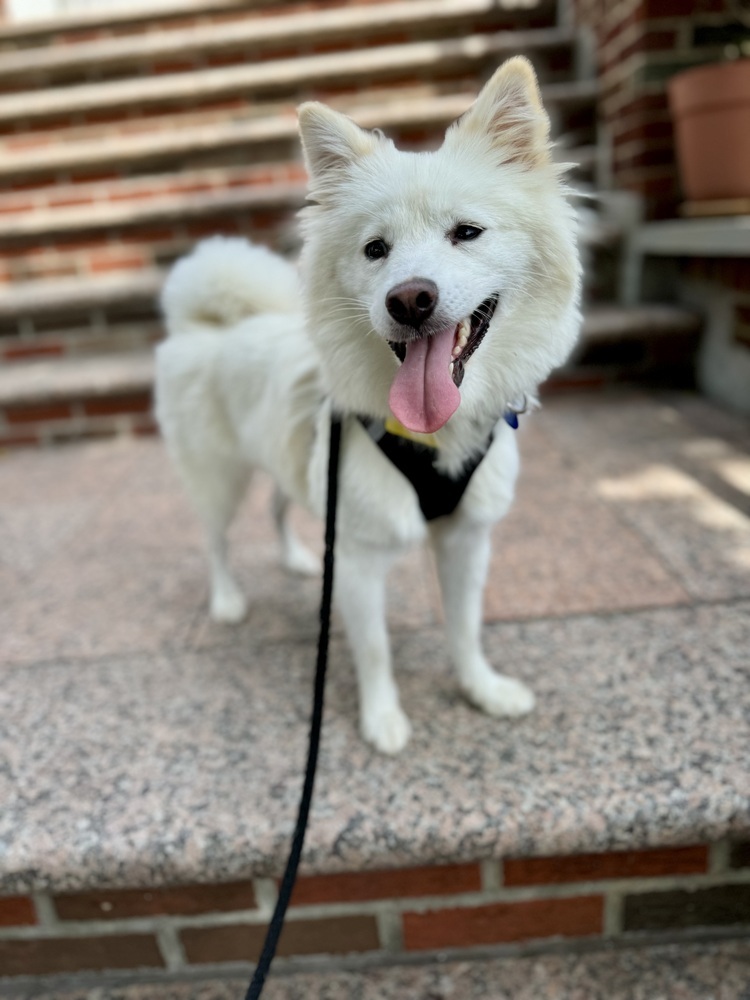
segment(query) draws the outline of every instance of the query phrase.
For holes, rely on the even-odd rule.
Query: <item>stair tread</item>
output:
[[[151,351],[133,351],[89,357],[67,357],[38,360],[20,360],[0,368],[0,405],[20,405],[43,400],[150,390],[153,379],[153,361]],[[695,334],[700,328],[700,318],[693,310],[670,304],[656,304],[635,307],[597,306],[585,312],[582,333],[582,343],[671,334]],[[44,302],[47,313],[59,311],[59,302],[79,307],[82,303],[106,305],[108,294],[113,302],[132,302],[139,292],[145,302],[155,302],[164,276],[156,270],[146,275],[137,275],[131,280],[77,282],[35,282],[36,289],[23,289],[25,302]],[[59,295],[57,307],[54,300],[56,289]],[[12,312],[12,303],[3,303]]]
[[[606,949],[595,952],[438,961],[378,968],[281,973],[274,971],[263,994],[269,1000],[297,1000],[324,996],[329,1000],[402,1000],[406,997],[439,997],[451,1000],[538,1000],[542,996],[563,1000],[632,1000],[633,996],[673,1000],[713,1000],[720,983],[722,1000],[743,1000],[746,994],[750,941],[729,941],[716,943],[689,943]],[[230,978],[193,978],[188,982],[158,980],[115,986],[94,978],[81,989],[59,987],[49,990],[37,982],[28,992],[28,1000],[89,1000],[95,985],[97,1000],[196,1000],[234,1000],[243,995],[248,979],[235,974]],[[19,990],[17,1000],[27,1000],[27,995]]]
[[[297,141],[297,123],[293,104],[275,105],[266,116],[263,105],[256,106],[254,113],[231,120],[185,127],[176,122],[173,131],[156,130],[136,135],[100,136],[87,140],[61,140],[37,148],[18,150],[9,149],[0,160],[0,177],[36,175],[75,169],[84,169],[158,159],[166,159],[272,141]],[[348,114],[363,127],[396,128],[400,127],[445,125],[464,113],[476,97],[476,92],[426,93],[423,86],[397,87],[389,91],[362,92],[354,98],[330,100],[330,105]],[[571,97],[571,90],[563,83],[542,86],[543,98],[548,105]],[[591,86],[585,81],[582,87],[575,87],[572,93],[594,95]],[[560,158],[565,159],[566,150],[560,150]]]
[[[273,45],[286,47],[301,41],[311,45],[322,39],[356,38],[369,32],[386,29],[395,32],[400,28],[418,28],[427,21],[432,27],[486,14],[498,14],[495,0],[399,0],[396,2],[382,2],[361,7],[353,6],[248,18],[228,24],[200,25],[169,31],[72,43],[63,47],[0,53],[0,79],[27,78],[41,72],[48,74],[65,70],[122,67],[160,58],[178,57],[182,60],[198,55],[234,50],[241,46],[267,50]],[[575,36],[570,29],[550,28],[531,33],[523,30],[511,31],[518,47],[571,44]]]
[[[250,91],[270,93],[299,86],[343,81],[376,75],[401,75],[406,64],[412,73],[448,64],[468,65],[515,52],[518,44],[514,33],[498,32],[491,34],[476,34],[455,39],[376,46],[362,50],[270,60],[258,63],[107,82],[82,84],[0,97],[0,121],[33,120],[78,112],[91,112],[137,105],[141,107],[194,99],[207,100]],[[595,81],[586,80],[548,84],[546,98],[569,101],[593,99],[598,89]],[[536,29],[529,32],[529,45],[533,44],[531,37],[547,38],[558,29]]]
[[[226,211],[275,207],[300,208],[304,201],[306,187],[304,183],[275,183],[262,185],[256,184],[210,191],[167,194],[143,200],[139,203],[120,201],[103,202],[71,207],[42,209],[16,214],[0,219],[0,238],[23,238],[171,221],[187,221],[203,215]]]
[[[154,376],[154,360],[152,351],[135,351],[114,353],[88,357],[58,358],[17,363],[0,367],[0,406],[21,406],[39,402],[55,402],[59,400],[80,397],[110,396],[151,390]]]
[[[105,277],[53,279],[23,282],[5,287],[0,296],[0,319],[8,320],[20,315],[38,316],[58,313],[63,310],[79,310],[120,303],[144,302],[155,301],[165,275],[159,269],[145,269]]]
[[[126,30],[128,26],[138,26],[152,22],[161,24],[191,16],[207,16],[282,5],[288,0],[181,0],[177,3],[172,0],[161,0],[148,9],[141,7],[72,11],[57,17],[53,16],[24,21],[0,21],[0,44],[22,45],[26,42],[44,42],[58,35],[67,35],[104,28]]]
[[[323,744],[305,860],[306,871],[349,871],[491,857],[550,855],[703,843],[749,831],[750,720],[745,713],[750,576],[734,555],[750,543],[748,521],[679,468],[689,442],[706,434],[679,418],[665,419],[665,400],[635,392],[627,396],[553,400],[525,423],[520,499],[499,531],[487,592],[486,650],[491,663],[506,663],[537,690],[537,707],[531,716],[508,724],[468,708],[458,694],[437,621],[434,572],[417,551],[402,563],[389,591],[389,613],[403,702],[415,730],[408,753],[392,760],[363,745],[357,729],[355,681],[339,624],[334,627]],[[0,892],[222,881],[278,873],[287,851],[304,756],[319,593],[318,578],[292,578],[278,568],[270,511],[271,484],[260,477],[237,524],[233,558],[252,605],[248,621],[233,630],[207,622],[201,534],[160,441],[140,440],[4,455],[2,461],[4,520],[3,572],[8,596],[0,613],[1,694],[14,709],[0,732],[0,749],[12,764],[0,828],[12,831],[0,856]],[[310,517],[298,521],[303,537],[318,547],[320,526]]]
[[[223,177],[216,170],[190,171],[139,178],[137,187],[130,179],[91,185],[55,185],[54,198],[63,203],[68,198],[81,204],[34,208],[21,211],[0,211],[0,238],[19,239],[55,234],[148,224],[157,222],[187,220],[217,212],[268,207],[299,209],[305,201],[306,181],[277,180],[261,183],[241,179],[244,168],[227,168]],[[578,149],[566,149],[561,157],[567,162],[587,165],[592,155],[589,146]],[[165,191],[138,198],[138,190],[168,185],[171,176],[184,191]],[[595,238],[600,234],[590,227],[582,236]],[[13,192],[11,199],[19,200],[19,196]],[[277,164],[291,169],[293,164]],[[0,210],[4,200],[0,194]]]
[[[132,351],[96,356],[50,358],[42,360],[19,360],[0,368],[0,405],[8,406],[68,398],[124,393],[130,391],[150,392],[153,380],[153,359],[151,351]],[[137,295],[145,302],[155,302],[164,277],[160,271],[115,280],[48,282],[34,282],[35,289],[15,288],[16,302],[3,302],[10,315],[21,311],[20,291],[25,303],[44,304],[45,312],[53,314],[65,306],[78,309],[85,305],[91,308],[117,302],[132,303]],[[693,335],[700,330],[701,322],[699,315],[687,308],[670,304],[655,304],[632,307],[601,305],[586,311],[582,328],[581,344],[606,341],[680,334]]]
[[[619,340],[631,337],[656,336],[667,334],[693,334],[699,331],[702,323],[700,315],[694,310],[674,303],[654,303],[626,307],[614,304],[603,304],[589,306],[584,313],[581,340],[585,342]]]

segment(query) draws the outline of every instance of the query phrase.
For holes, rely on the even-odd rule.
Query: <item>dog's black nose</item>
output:
[[[414,278],[393,287],[386,296],[386,306],[391,317],[399,323],[417,329],[433,312],[438,300],[438,288],[433,281],[423,278]]]

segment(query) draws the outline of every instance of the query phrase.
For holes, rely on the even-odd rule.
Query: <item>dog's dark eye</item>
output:
[[[376,239],[367,243],[364,249],[364,253],[369,259],[376,260],[387,256],[389,249],[386,243],[381,239]]]
[[[456,227],[451,234],[452,240],[460,242],[475,240],[483,231],[480,227],[467,224],[463,224]]]

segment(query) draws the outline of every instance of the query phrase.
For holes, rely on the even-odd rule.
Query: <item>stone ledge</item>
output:
[[[688,420],[667,398],[634,394],[557,400],[522,424],[523,472],[517,505],[498,531],[486,599],[486,648],[491,662],[508,665],[537,691],[538,708],[526,719],[505,723],[478,714],[459,697],[440,635],[434,571],[418,552],[402,564],[388,591],[394,650],[403,702],[414,723],[410,752],[397,760],[380,757],[362,743],[357,732],[355,683],[338,625],[335,629],[321,763],[306,853],[306,873],[325,875],[397,867],[665,849],[747,838],[750,828],[745,664],[750,640],[749,519],[711,486],[726,462],[740,461],[748,424],[736,420],[737,442],[705,449],[708,407],[704,402]],[[319,581],[289,577],[277,567],[266,484],[260,481],[236,527],[234,561],[252,606],[247,622],[234,630],[210,625],[205,613],[205,574],[200,535],[160,443],[140,441],[3,457],[0,641],[3,752],[8,760],[0,819],[0,883],[5,894],[218,882],[277,876],[287,852],[307,728]],[[729,855],[677,852],[704,889],[712,888]],[[505,892],[537,892],[539,872],[516,865]],[[303,538],[318,545],[320,528],[308,518],[298,521]],[[486,868],[481,885],[497,891],[501,878]],[[579,859],[571,877],[598,881]],[[572,883],[557,883],[553,892],[565,896]]]
[[[636,229],[633,238],[633,249],[638,254],[680,257],[690,256],[703,257],[750,257],[750,215],[743,216],[669,220],[662,222],[647,223]]]
[[[407,758],[385,760],[362,744],[356,730],[353,679],[341,641],[334,641],[324,745],[306,850],[306,871],[323,873],[486,858],[664,848],[747,834],[750,824],[746,778],[750,740],[742,709],[745,681],[739,668],[750,640],[750,604],[744,603],[487,626],[488,656],[512,662],[536,689],[539,706],[532,718],[510,725],[480,716],[459,700],[436,638],[423,629],[394,635],[405,706],[413,718],[415,735]],[[174,650],[101,659],[64,659],[5,667],[3,695],[14,708],[8,739],[27,748],[5,802],[6,841],[0,879],[5,892],[220,881],[279,874],[286,855],[304,750],[315,614],[310,607],[310,620],[295,641],[250,645],[246,634],[241,649],[221,644],[188,649],[173,635]],[[128,508],[136,503],[130,471]],[[88,767],[96,745],[97,775]],[[730,725],[720,705],[733,706]],[[312,580],[305,605],[314,604]],[[641,678],[649,677],[643,703]]]

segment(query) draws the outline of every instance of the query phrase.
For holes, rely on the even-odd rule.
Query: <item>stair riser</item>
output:
[[[199,32],[192,43],[163,54],[139,54],[136,41],[133,52],[126,56],[110,58],[97,63],[44,68],[30,67],[28,59],[19,58],[13,63],[14,69],[5,69],[0,53],[0,95],[16,93],[19,89],[64,86],[95,82],[100,83],[140,76],[193,71],[319,54],[344,52],[367,47],[423,41],[491,31],[546,28],[551,24],[549,13],[526,12],[522,18],[503,18],[494,10],[483,15],[470,13],[457,17],[434,17],[427,21],[377,24],[370,28],[342,25],[325,32],[323,24],[313,33],[309,29],[299,32],[289,30],[255,40],[250,29],[259,24],[262,30],[264,18],[234,18],[236,39],[228,32],[226,41],[210,48],[203,43]]]
[[[448,37],[438,40],[439,52],[430,42],[370,48],[371,58],[359,57],[367,46],[342,53],[340,58],[324,56],[292,57],[275,71],[262,72],[263,64],[246,63],[191,78],[183,73],[164,77],[163,86],[142,86],[142,78],[132,79],[132,85],[98,91],[90,88],[59,88],[39,92],[39,100],[0,97],[0,122],[26,131],[33,123],[80,122],[82,115],[122,115],[134,107],[152,112],[172,108],[196,108],[240,96],[246,100],[283,99],[294,101],[311,96],[327,97],[349,91],[359,91],[375,84],[394,84],[408,80],[453,82],[470,74],[483,80],[501,60],[517,51],[517,46],[502,31],[466,35],[462,26],[454,26]],[[534,51],[541,76],[570,74],[572,48],[565,44],[556,48],[564,54],[551,62],[559,68],[545,71],[545,49]]]
[[[140,436],[157,433],[153,412],[153,403],[150,390],[121,396],[105,397],[92,397],[4,408],[0,408],[0,448],[34,447],[63,444],[69,442],[120,436]]]
[[[278,957],[279,971],[290,957],[327,956],[333,966],[346,954],[382,964],[439,951],[467,957],[481,948],[534,948],[540,952],[557,949],[561,938],[594,947],[637,940],[642,944],[665,938],[691,940],[721,935],[744,936],[749,928],[750,871],[747,867],[747,844],[722,843],[573,856],[446,864],[377,872],[364,871],[302,877],[295,891]],[[0,897],[0,951],[6,975],[14,976],[170,966],[171,971],[197,971],[209,964],[226,969],[256,959],[277,885],[272,879],[259,878],[218,885],[137,888]]]

